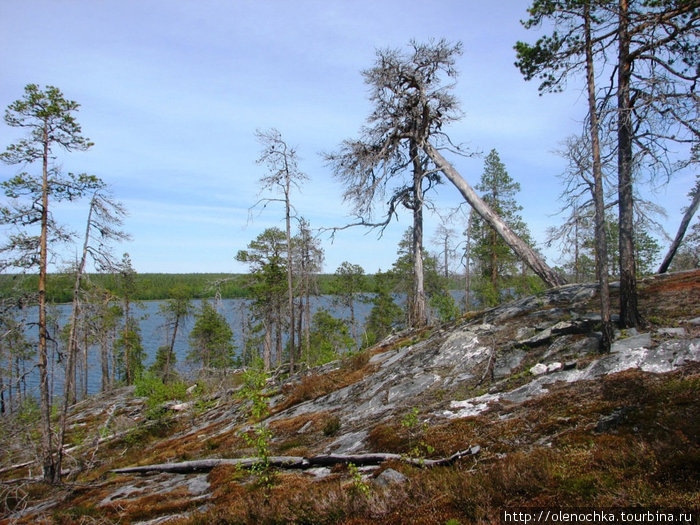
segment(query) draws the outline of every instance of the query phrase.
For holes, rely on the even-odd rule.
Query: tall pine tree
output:
[[[519,258],[491,226],[477,214],[473,212],[472,237],[473,241],[472,258],[476,263],[480,279],[477,289],[477,295],[482,304],[490,306],[497,304],[504,298],[505,291],[513,286],[512,278],[518,273],[517,265]],[[495,148],[486,157],[480,184],[476,187],[482,194],[483,199],[510,227],[522,239],[529,243],[530,234],[519,213],[522,208],[516,201],[515,196],[520,190],[520,185],[510,177]]]

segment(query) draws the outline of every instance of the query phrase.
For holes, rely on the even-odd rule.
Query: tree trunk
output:
[[[501,303],[501,296],[499,282],[498,255],[497,248],[498,250],[498,233],[492,229],[489,235],[491,239],[490,243],[491,255],[490,279],[497,303]]]
[[[266,372],[270,370],[271,366],[271,352],[272,342],[270,329],[268,327],[270,323],[266,323],[264,330],[263,353],[263,359],[264,369]]]
[[[105,392],[109,389],[110,385],[109,376],[109,358],[107,340],[107,334],[101,334],[100,345],[101,378],[101,391]]]
[[[112,345],[111,362],[110,381],[110,385],[116,385],[117,357],[116,349],[114,344],[117,338],[117,329],[116,322],[112,329]]]
[[[124,299],[124,326],[123,330],[124,344],[124,360],[126,384],[131,385],[133,381],[132,380],[130,357],[129,325],[130,307],[130,301],[126,291]]]
[[[287,253],[287,278],[288,296],[289,318],[289,352],[290,374],[294,374],[295,358],[295,312],[293,282],[293,263],[292,250],[291,227],[290,190],[291,183],[289,169],[286,164],[286,155],[285,157],[285,168],[286,172],[285,191],[285,211],[286,231]]]
[[[172,335],[169,346],[168,352],[166,356],[165,369],[163,376],[164,381],[169,381],[170,377],[171,358],[174,354],[174,349],[176,337],[178,331],[180,318],[180,314],[176,312]]]
[[[607,253],[607,244],[605,228],[605,215],[603,179],[600,154],[598,113],[596,104],[595,81],[590,22],[590,9],[589,4],[584,5],[587,84],[592,152],[594,186],[593,191],[595,215],[596,274],[599,286],[599,298],[601,311],[602,333],[601,350],[609,353],[614,336],[610,312],[610,298],[608,276]]]
[[[466,230],[467,237],[465,251],[465,312],[470,312],[470,276],[471,243],[472,223],[472,217],[471,212],[468,219],[467,232]]]
[[[422,145],[424,150],[444,174],[457,188],[469,204],[504,240],[523,261],[550,287],[566,284],[566,280],[553,271],[535,251],[517,236],[507,224],[481,199],[467,182],[457,171],[442,155],[439,151],[427,142]]]
[[[305,301],[304,312],[305,321],[304,332],[304,344],[306,351],[307,357],[310,352],[310,328],[312,320],[311,314],[311,310],[310,297],[308,290]]]
[[[40,379],[41,447],[43,474],[44,480],[49,483],[59,483],[61,474],[55,470],[54,455],[50,414],[51,410],[48,368],[48,352],[46,288],[48,255],[47,248],[48,222],[48,178],[49,136],[46,124],[44,128],[43,148],[41,221],[40,244],[40,261],[38,291],[39,324],[38,366]]]
[[[264,463],[267,467],[293,469],[305,469],[351,463],[357,466],[378,465],[387,461],[400,461],[417,467],[428,468],[439,466],[448,466],[465,457],[477,455],[480,451],[480,447],[476,445],[445,458],[433,459],[412,458],[404,455],[391,453],[374,453],[350,455],[346,454],[331,454],[308,457],[288,456],[270,456],[264,459],[256,457],[222,459],[216,458],[187,461],[178,463],[166,463],[128,467],[110,470],[114,473],[143,473],[158,472],[187,474],[185,473],[207,472],[221,465],[235,466],[241,468],[252,468],[257,467]]]
[[[279,367],[282,363],[283,351],[282,322],[283,324],[282,315],[282,309],[281,305],[278,305],[277,310],[277,320],[275,330],[276,328],[275,338],[276,336],[276,365]],[[293,325],[293,319],[292,322]]]
[[[661,265],[658,270],[658,274],[666,273],[685,235],[688,226],[700,204],[700,182],[692,192],[693,198],[691,204],[686,211],[683,217],[677,233]]]
[[[574,204],[574,272],[575,282],[580,283],[581,281],[581,277],[579,255],[579,221],[578,206]],[[607,241],[606,244],[607,247]]]
[[[424,285],[423,250],[423,199],[422,182],[424,175],[423,167],[418,152],[418,148],[412,141],[411,154],[413,158],[413,236],[412,240],[413,260],[413,303],[409,321],[411,327],[419,328],[427,325],[427,312]]]
[[[638,327],[641,321],[638,309],[637,297],[636,266],[634,243],[633,191],[632,172],[632,111],[630,95],[631,61],[629,56],[630,38],[627,0],[619,0],[618,43],[619,47],[618,62],[618,161],[619,231],[620,307],[620,324],[622,328]]]

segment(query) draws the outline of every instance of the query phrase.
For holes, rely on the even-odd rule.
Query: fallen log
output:
[[[479,454],[480,446],[473,446],[466,450],[458,452],[446,458],[432,459],[413,458],[391,453],[376,453],[349,455],[339,454],[321,455],[309,457],[281,456],[272,456],[267,459],[267,465],[272,468],[291,469],[305,469],[351,463],[357,466],[379,465],[385,461],[394,460],[425,468],[450,465],[462,458]],[[121,474],[136,473],[177,473],[182,474],[206,472],[210,471],[214,468],[222,465],[235,466],[242,468],[251,468],[265,464],[263,459],[253,457],[247,458],[237,458],[221,459],[217,458],[187,461],[183,462],[146,465],[114,469],[110,472]]]

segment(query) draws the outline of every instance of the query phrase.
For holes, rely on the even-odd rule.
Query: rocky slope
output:
[[[124,390],[77,404],[71,416],[69,484],[54,490],[35,483],[6,483],[1,486],[6,523],[429,523],[495,521],[503,508],[526,505],[698,507],[700,483],[700,271],[646,279],[641,284],[641,307],[647,323],[645,329],[619,332],[611,353],[598,355],[596,288],[592,285],[569,285],[469,316],[449,325],[396,334],[361,355],[268,383],[270,454],[298,458],[353,454],[358,465],[366,453],[388,453],[391,460],[376,466],[308,465],[302,469],[275,469],[270,475],[225,464],[174,472],[114,473],[115,469],[142,465],[181,464],[195,460],[250,457],[257,453],[243,436],[259,427],[238,395],[241,374],[228,375],[196,397],[156,410]],[[37,474],[25,442],[15,435],[1,464],[0,476],[7,481]],[[480,451],[448,465],[428,468],[431,460],[480,446]],[[24,468],[9,468],[27,462]]]

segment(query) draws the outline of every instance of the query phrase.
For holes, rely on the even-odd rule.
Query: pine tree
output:
[[[58,483],[61,477],[61,456],[55,453],[63,446],[60,442],[55,446],[51,420],[51,394],[49,388],[48,360],[47,299],[46,289],[50,248],[56,241],[67,241],[71,237],[55,223],[49,207],[59,200],[74,200],[95,189],[100,181],[95,176],[69,174],[65,177],[54,163],[57,151],[86,151],[93,143],[81,135],[82,130],[74,115],[80,106],[77,102],[65,99],[59,88],[48,86],[42,90],[35,84],[28,84],[22,98],[10,104],[5,112],[4,119],[9,126],[24,129],[27,133],[26,137],[11,145],[0,156],[4,163],[26,167],[39,162],[42,167],[39,174],[20,173],[1,184],[6,196],[14,201],[13,207],[0,209],[1,223],[17,226],[21,232],[11,235],[0,251],[11,255],[12,261],[9,265],[24,269],[31,268],[38,270],[38,304],[39,316],[38,367],[40,379],[41,435],[41,452],[44,481]]]
[[[472,258],[476,263],[480,277],[477,287],[477,295],[482,304],[490,306],[500,303],[506,290],[514,284],[511,279],[518,271],[517,264],[519,260],[517,256],[498,234],[476,213],[472,212],[472,237],[473,241]],[[520,191],[520,185],[510,177],[495,148],[486,158],[480,184],[476,187],[482,194],[483,199],[510,227],[518,236],[527,242],[530,237],[528,230],[519,213],[522,208],[515,199],[515,195]]]
[[[403,315],[401,308],[397,305],[392,296],[391,292],[393,279],[391,275],[380,271],[375,274],[374,279],[375,282],[374,293],[369,301],[373,306],[367,318],[365,325],[365,335],[366,345],[369,346],[379,341],[391,332],[395,328],[399,326]]]
[[[199,361],[202,368],[224,368],[232,366],[234,347],[232,343],[233,333],[224,316],[218,312],[214,306],[206,300],[202,300],[199,312],[195,316],[195,323],[189,337],[191,350],[186,358],[193,361]]]

